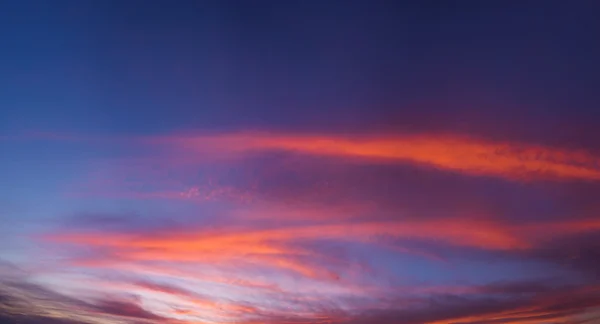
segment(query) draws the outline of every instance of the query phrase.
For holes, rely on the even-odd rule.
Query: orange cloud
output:
[[[387,247],[386,238],[414,239],[491,250],[529,249],[537,245],[544,236],[554,237],[565,234],[573,234],[600,229],[600,224],[595,220],[542,223],[533,225],[508,225],[490,220],[460,219],[448,219],[388,221],[362,221],[338,223],[303,225],[287,224],[281,227],[266,229],[240,227],[229,229],[202,229],[144,234],[118,233],[61,233],[45,237],[51,241],[87,246],[109,248],[114,256],[119,260],[138,262],[145,261],[161,261],[234,266],[247,265],[283,270],[299,274],[308,278],[331,281],[337,279],[337,274],[321,264],[319,252],[302,246],[301,242],[310,242],[316,240],[327,240],[368,243]]]
[[[462,246],[499,250],[523,248],[528,247],[528,242],[514,235],[510,228],[492,222],[482,221],[416,221],[412,220],[400,222],[368,222],[337,224],[293,226],[270,229],[252,229],[223,231],[215,230],[200,230],[184,232],[160,233],[145,235],[121,234],[59,234],[48,238],[53,241],[110,248],[119,259],[134,261],[161,261],[229,265],[249,264],[294,272],[308,278],[327,280],[337,280],[337,274],[318,263],[318,252],[299,246],[299,242],[318,240],[354,241],[366,243],[379,244],[381,238],[389,237],[430,240]]]
[[[587,232],[596,231],[600,230],[600,219],[592,219],[582,220],[574,219],[572,220],[562,221],[558,222],[550,223],[543,226],[531,226],[531,229],[536,230],[536,229],[542,234],[547,234],[560,235],[582,233]]]
[[[600,158],[585,152],[532,145],[498,142],[492,142],[457,136],[408,136],[359,138],[338,136],[293,135],[272,133],[239,133],[210,136],[173,137],[157,139],[155,143],[174,144],[187,150],[209,153],[240,153],[265,150],[282,150],[314,155],[358,158],[385,161],[404,161],[472,175],[483,175],[517,179],[524,179],[536,177],[549,177],[594,180],[600,180]]]
[[[559,235],[579,233],[600,229],[600,222],[593,220],[581,220],[546,222],[534,224],[510,224],[489,220],[461,218],[437,219],[411,219],[390,221],[369,221],[338,216],[344,210],[309,208],[305,210],[326,221],[308,225],[304,222],[273,222],[280,227],[262,228],[255,226],[244,227],[262,217],[270,220],[285,212],[285,208],[277,205],[271,212],[264,204],[251,205],[258,208],[234,215],[235,226],[220,228],[200,228],[172,231],[166,230],[140,234],[123,232],[105,233],[61,233],[46,237],[53,241],[98,248],[109,253],[108,264],[86,264],[92,268],[107,267],[147,275],[170,276],[179,280],[205,280],[229,285],[254,288],[272,287],[258,290],[259,295],[268,292],[270,296],[276,296],[283,291],[271,281],[259,282],[204,275],[178,269],[179,263],[212,267],[219,270],[223,267],[242,269],[244,273],[248,265],[295,274],[294,280],[316,280],[327,288],[348,285],[335,273],[347,270],[334,261],[301,243],[319,240],[351,241],[386,246],[386,238],[414,239],[453,245],[494,250],[528,249],[537,247],[542,236],[555,237]],[[176,306],[194,307],[220,314],[252,314],[256,309],[246,307],[243,303],[232,303],[226,311],[221,311],[222,305],[210,300],[205,300],[198,296],[166,287],[137,284],[136,288],[175,296],[188,302]],[[467,317],[428,323],[437,324],[458,322],[473,323],[492,321],[507,323],[539,323],[544,311],[523,308],[518,311]],[[359,296],[376,296],[364,287],[358,285],[352,288],[352,294]],[[451,293],[464,294],[471,293],[468,288]],[[554,317],[558,323],[568,317]],[[162,266],[150,265],[146,263],[158,263]],[[316,220],[308,218],[307,223]],[[304,218],[299,214],[295,219]],[[260,303],[252,303],[260,308]]]

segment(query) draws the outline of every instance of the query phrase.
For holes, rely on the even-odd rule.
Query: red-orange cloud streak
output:
[[[232,231],[199,230],[186,232],[158,233],[144,235],[107,233],[97,234],[60,234],[49,237],[52,241],[107,248],[119,259],[132,262],[155,261],[229,265],[253,264],[257,266],[283,270],[298,274],[306,278],[333,281],[337,280],[337,274],[317,260],[323,257],[319,252],[301,246],[298,242],[326,239],[340,241],[356,241],[366,243],[379,244],[380,238],[391,237],[432,240],[447,244],[496,250],[508,250],[528,247],[528,242],[512,233],[510,228],[492,222],[482,221],[459,222],[438,220],[434,221],[375,222],[366,222],[351,224],[339,224],[295,226],[271,229],[251,229]]]
[[[79,245],[109,248],[118,259],[137,262],[142,261],[163,261],[210,264],[232,264],[249,263],[294,272],[309,278],[333,280],[337,274],[308,261],[315,258],[319,253],[297,243],[318,240],[348,241],[386,245],[380,240],[387,237],[423,240],[445,244],[491,250],[504,250],[527,249],[535,246],[543,237],[586,232],[600,228],[596,222],[583,222],[579,221],[547,223],[536,225],[509,225],[488,220],[456,219],[437,219],[435,220],[415,220],[372,222],[367,221],[351,223],[308,225],[292,225],[284,227],[268,229],[256,229],[250,228],[231,230],[217,230],[203,229],[146,234],[118,233],[61,233],[46,237],[53,241]]]
[[[191,151],[219,153],[239,153],[264,150],[280,150],[315,155],[344,157],[391,161],[404,161],[472,175],[483,175],[517,179],[525,179],[537,177],[547,177],[595,180],[600,180],[600,157],[585,152],[526,144],[484,141],[461,136],[438,136],[434,135],[371,137],[367,138],[336,136],[295,135],[272,133],[238,133],[208,136],[170,137],[155,140],[155,143],[163,143],[180,147]]]

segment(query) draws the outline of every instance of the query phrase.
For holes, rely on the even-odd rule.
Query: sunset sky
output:
[[[600,324],[600,18],[600,2],[593,0],[484,1],[274,0],[205,1],[103,0],[0,0],[0,323],[42,324],[486,324]]]

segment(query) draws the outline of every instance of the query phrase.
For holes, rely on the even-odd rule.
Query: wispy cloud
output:
[[[349,135],[269,132],[234,132],[229,133],[190,135],[119,137],[84,136],[63,134],[32,133],[34,138],[41,138],[53,141],[75,141],[83,143],[114,143],[141,148],[151,146],[155,152],[168,155],[171,162],[186,160],[187,163],[235,157],[265,151],[284,151],[302,154],[360,160],[368,162],[407,163],[427,166],[447,171],[476,176],[491,176],[515,180],[548,179],[559,179],[600,180],[600,157],[592,152],[520,142],[491,140],[459,134],[429,134],[425,133],[397,135],[391,134]],[[22,138],[31,139],[32,135]]]
[[[133,300],[120,299],[115,296],[105,299],[84,300],[64,295],[30,281],[27,276],[19,276],[19,279],[0,279],[0,320],[7,320],[7,323],[33,323],[81,324],[148,323],[164,323],[170,320],[155,314],[143,308]]]
[[[559,215],[574,203],[565,195],[553,193],[552,207],[564,202],[564,208],[553,210],[551,218],[543,218],[549,207],[545,198],[525,207],[519,202],[523,194],[544,195],[564,184],[593,186],[600,177],[598,159],[593,153],[533,145],[495,142],[455,135],[373,136],[317,135],[279,133],[233,133],[225,134],[134,138],[120,143],[140,149],[109,161],[93,160],[97,173],[71,198],[126,199],[143,206],[148,200],[160,208],[121,214],[94,212],[76,214],[36,240],[60,256],[54,268],[71,270],[61,273],[72,283],[117,299],[82,296],[71,306],[85,314],[122,321],[171,321],[175,323],[337,323],[341,324],[384,323],[557,323],[577,320],[573,317],[597,306],[597,293],[582,290],[583,285],[595,286],[597,239],[587,237],[599,233],[600,224],[590,215]],[[545,267],[553,274],[569,272],[559,285],[525,281],[495,285],[478,283],[503,276],[504,267],[496,273],[454,276],[474,261],[489,269],[493,261],[500,265],[522,263],[524,272]],[[426,272],[432,262],[452,272],[441,284]],[[562,310],[553,298],[581,298],[581,302]],[[424,270],[423,281],[413,286],[407,284],[415,274],[415,264]],[[122,299],[125,294],[136,294],[140,300]],[[456,286],[457,277],[468,281]]]
[[[265,223],[258,228],[253,217],[245,218],[241,215],[235,216],[236,226],[218,226],[210,228],[189,224],[188,228],[167,228],[130,232],[126,228],[79,232],[67,231],[45,236],[44,240],[57,244],[85,248],[87,257],[75,254],[68,266],[86,268],[103,273],[110,270],[132,277],[149,276],[157,280],[182,281],[193,287],[201,287],[206,284],[243,297],[232,301],[232,307],[219,303],[215,296],[208,298],[199,293],[169,284],[136,280],[116,286],[121,290],[142,290],[168,294],[188,301],[176,307],[183,309],[195,305],[215,314],[236,314],[240,312],[254,316],[262,310],[272,310],[292,301],[303,290],[285,285],[286,278],[294,278],[308,287],[322,286],[320,295],[314,296],[318,301],[327,296],[342,300],[356,294],[366,299],[377,300],[383,296],[395,296],[396,290],[374,289],[367,285],[355,284],[351,278],[350,263],[338,252],[329,251],[318,242],[335,242],[368,245],[373,251],[389,249],[389,239],[417,240],[441,246],[463,247],[505,253],[515,258],[546,260],[560,264],[562,260],[548,258],[548,247],[556,255],[562,250],[548,245],[548,241],[557,240],[566,235],[584,235],[589,232],[597,232],[598,228],[578,220],[540,223],[536,225],[473,219],[400,219],[377,222],[352,220],[332,214],[325,223],[309,219],[309,224],[293,222],[275,222],[279,225]],[[490,286],[484,290],[471,288],[455,290],[450,292],[477,296],[489,294],[507,294],[522,295],[532,291],[542,293],[539,285],[508,285],[501,288]],[[246,289],[266,298],[272,304],[246,299],[247,295],[238,289]],[[242,278],[251,274],[269,274],[270,279]],[[512,315],[500,314],[498,318],[510,319]],[[434,290],[422,290],[427,294],[438,293]],[[412,253],[410,248],[399,253]],[[398,288],[407,294],[410,290]],[[560,233],[556,228],[566,228]],[[312,304],[305,301],[303,307]],[[250,214],[262,212],[258,209]],[[550,293],[551,288],[543,287]]]
[[[454,135],[379,136],[363,137],[301,135],[270,133],[242,133],[210,136],[168,137],[155,140],[159,143],[177,145],[191,152],[204,153],[245,153],[263,150],[281,150],[314,155],[332,156],[382,161],[403,161],[471,175],[485,175],[513,179],[554,178],[600,180],[600,158],[585,152],[516,143],[487,141]]]
[[[554,281],[516,281],[466,287],[459,290],[434,290],[423,296],[406,297],[400,294],[378,299],[378,308],[356,307],[348,311],[339,305],[317,300],[297,300],[292,302],[294,312],[270,309],[236,308],[232,310],[248,313],[246,317],[221,318],[223,323],[241,323],[245,324],[262,323],[276,324],[293,323],[334,323],[341,324],[392,323],[396,324],[489,323],[585,323],[591,319],[600,306],[600,290],[598,286],[576,285]],[[201,297],[190,291],[173,285],[139,281],[128,284],[124,282],[104,283],[123,289],[138,288],[188,299],[193,302],[188,306],[171,307],[172,318],[162,317],[146,310],[134,301],[99,299],[92,302],[80,300],[65,296],[26,281],[3,281],[0,287],[0,319],[10,322],[71,324],[146,323],[162,323],[185,324],[212,323],[193,318],[206,316],[193,303]],[[294,307],[300,305],[311,305],[309,313]],[[202,302],[202,308],[215,305]],[[222,312],[233,309],[221,308]]]

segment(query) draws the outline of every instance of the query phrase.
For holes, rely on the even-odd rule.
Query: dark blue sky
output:
[[[147,133],[189,129],[286,128],[353,131],[365,128],[390,131],[416,131],[436,129],[506,136],[507,126],[522,136],[541,139],[561,128],[565,133],[560,140],[588,141],[598,109],[600,27],[596,19],[599,5],[594,1],[516,1],[483,3],[469,0],[452,5],[443,1],[425,1],[417,4],[399,1],[181,1],[169,4],[153,1],[37,1],[7,1],[1,11],[2,43],[2,131],[7,133],[29,129],[132,133]]]

